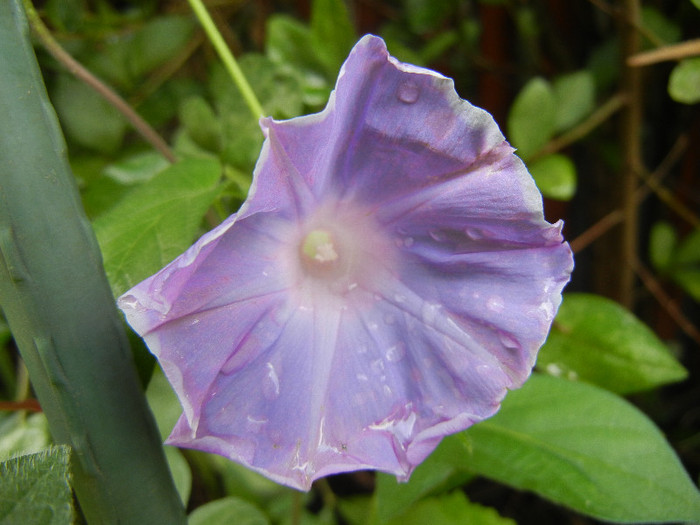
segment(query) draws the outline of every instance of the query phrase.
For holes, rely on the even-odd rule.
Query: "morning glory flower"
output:
[[[556,312],[573,266],[571,251],[561,236],[561,223],[549,224],[543,218],[541,197],[527,170],[488,113],[457,97],[452,81],[436,72],[400,62],[389,55],[382,39],[367,35],[358,42],[342,68],[327,107],[322,112],[285,121],[261,119],[265,139],[248,198],[239,210],[170,264],[122,296],[118,302],[132,327],[144,337],[178,396],[184,410],[167,443],[218,453],[284,484],[306,491],[318,477],[361,469],[378,469],[406,479],[447,434],[462,430],[496,413],[507,390],[520,386],[529,375]]]

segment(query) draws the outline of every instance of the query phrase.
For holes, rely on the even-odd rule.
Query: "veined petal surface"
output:
[[[168,443],[222,454],[286,485],[305,490],[320,476],[360,469],[380,469],[405,479],[444,437],[494,414],[507,391],[525,382],[554,317],[573,266],[572,254],[561,234],[561,224],[549,224],[543,218],[541,198],[532,179],[488,113],[457,97],[452,81],[432,71],[401,63],[389,56],[382,39],[367,35],[357,44],[344,65],[325,111],[287,121],[261,120],[265,140],[249,197],[240,210],[165,268],[118,299],[131,326],[144,337],[180,399],[184,411]]]

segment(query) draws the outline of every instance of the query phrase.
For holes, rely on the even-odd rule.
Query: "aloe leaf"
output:
[[[30,374],[31,381],[48,420],[55,442],[70,445],[73,451],[72,476],[79,503],[89,523],[184,523],[184,512],[168,469],[159,436],[136,373],[127,341],[102,265],[98,245],[80,203],[76,187],[65,156],[65,144],[45,90],[29,39],[26,19],[19,1],[0,2],[0,220],[0,303]]]

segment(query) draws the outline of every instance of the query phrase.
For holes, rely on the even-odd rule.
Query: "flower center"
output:
[[[339,266],[338,242],[330,231],[323,229],[315,229],[308,233],[304,238],[300,247],[301,257],[305,268],[308,273],[316,277],[327,276],[331,273],[335,274]]]
[[[334,243],[331,233],[325,230],[314,230],[305,237],[302,246],[302,251],[305,256],[318,263],[328,263],[338,259],[338,255],[335,249]]]

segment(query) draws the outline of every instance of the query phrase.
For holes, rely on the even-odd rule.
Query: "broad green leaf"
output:
[[[460,442],[452,440],[443,440],[436,450],[413,472],[408,482],[399,484],[395,476],[377,472],[375,496],[378,521],[383,523],[404,513],[407,508],[447,482],[457,474],[463,475],[464,471],[455,461],[455,457],[463,453],[463,448]]]
[[[127,48],[126,65],[132,78],[136,80],[174,56],[187,42],[195,27],[193,19],[189,17],[177,16],[160,16],[149,21],[135,32],[124,44]]]
[[[462,492],[453,492],[452,493],[424,500],[404,510],[402,515],[387,522],[390,525],[460,525],[467,524],[490,525],[517,525],[513,520],[501,517],[495,509],[470,502]]]
[[[556,103],[554,93],[549,83],[541,78],[533,78],[523,88],[517,96],[510,110],[507,123],[508,131],[508,137],[513,146],[517,148],[519,157],[526,159],[535,153],[548,142],[554,133],[556,113]]]
[[[686,104],[694,104],[700,101],[700,57],[693,57],[682,60],[679,64],[677,64],[671,72],[668,85],[668,92],[672,99],[678,102]]]
[[[654,268],[662,273],[668,270],[672,260],[673,254],[678,242],[676,231],[670,223],[663,221],[659,221],[654,224],[651,229],[649,243],[649,251],[650,259]]]
[[[577,184],[577,178],[575,165],[569,158],[564,155],[558,154],[551,154],[529,165],[530,172],[542,194],[546,197],[553,199],[565,201],[569,200],[575,195]]]
[[[407,19],[410,29],[415,33],[420,34],[441,29],[439,26],[448,16],[453,15],[458,11],[459,7],[458,2],[452,0],[437,2],[433,0],[403,0],[403,11]]]
[[[179,449],[167,445],[164,449],[167,462],[173,478],[176,489],[185,507],[189,499],[192,483],[192,473],[188,463]]]
[[[47,420],[43,413],[37,413],[26,416],[22,413],[12,413],[10,414],[0,414],[0,460],[4,460],[13,456],[38,452],[50,445],[51,439]]]
[[[267,525],[269,522],[265,515],[255,506],[243,500],[231,497],[227,497],[206,504],[194,510],[188,517],[188,525],[230,525],[235,523],[237,525]]]
[[[338,501],[338,510],[344,521],[349,525],[366,525],[371,522],[372,503],[373,499],[367,495],[359,495],[340,498]]]
[[[691,0],[692,4],[699,9],[700,9],[700,0]]]
[[[645,28],[652,33],[665,44],[672,44],[680,41],[682,34],[682,30],[676,21],[669,18],[660,10],[654,7],[648,5],[642,7],[641,12],[642,23]],[[642,42],[645,49],[652,49],[658,47],[658,43],[651,40],[645,36],[644,32],[641,32]]]
[[[357,38],[346,4],[344,0],[313,0],[310,25],[311,41],[318,53],[329,76],[335,77]]]
[[[619,522],[700,522],[700,494],[661,432],[643,413],[620,397],[591,385],[549,376],[534,375],[522,388],[508,394],[499,413],[492,418],[476,425],[460,435],[465,441],[466,456],[461,461],[477,473],[516,488],[533,491],[546,498],[601,520]]]
[[[139,184],[149,180],[169,166],[168,161],[160,154],[154,151],[148,150],[129,155],[116,162],[109,165],[104,168],[104,174],[116,182],[123,185],[128,185]]]
[[[276,14],[268,18],[266,29],[266,42],[265,47],[267,56],[274,62],[278,64],[289,64],[295,66],[301,70],[310,71],[320,75],[326,75],[323,63],[319,57],[313,43],[310,29],[299,21],[289,16]]]
[[[200,147],[207,151],[214,152],[220,151],[222,143],[221,130],[221,124],[208,102],[204,98],[197,96],[193,96],[184,101],[180,108],[179,114],[180,120],[190,138]]]
[[[165,440],[174,427],[178,419],[182,413],[182,408],[173,389],[162,371],[161,367],[155,367],[146,391],[147,400],[156,420],[156,423],[162,439]]]
[[[52,99],[66,134],[79,145],[104,154],[112,154],[121,146],[122,140],[127,128],[127,123],[123,116],[111,105],[86,84],[67,74],[58,74],[52,94]]]
[[[674,255],[672,265],[672,278],[688,293],[696,300],[700,302],[700,230],[695,230],[683,239]]]
[[[586,70],[582,70],[558,77],[553,83],[553,90],[556,102],[555,129],[558,132],[566,131],[578,123],[594,109],[595,97],[595,82],[592,73]]]
[[[163,267],[192,244],[204,215],[217,194],[221,167],[217,161],[210,159],[185,159],[161,172],[152,179],[136,188],[121,200],[118,204],[96,219],[94,227],[103,255],[105,268],[114,294],[118,295]]]
[[[70,448],[64,445],[47,449],[38,453],[12,458],[0,464],[0,524],[5,525],[33,524],[50,525],[65,525],[72,522],[72,494],[70,484]]]
[[[672,356],[667,348],[652,331],[632,314],[616,303],[600,296],[585,294],[565,294],[563,301],[548,338],[539,355],[537,367],[551,374],[580,379],[603,387],[616,393],[629,393],[650,389],[660,385],[681,380],[687,376],[687,371]]]

